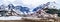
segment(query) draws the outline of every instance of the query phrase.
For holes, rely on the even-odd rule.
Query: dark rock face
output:
[[[9,9],[14,9],[15,8],[13,4],[10,4],[8,5]]]

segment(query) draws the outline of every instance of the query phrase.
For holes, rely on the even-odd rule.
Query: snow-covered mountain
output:
[[[25,6],[20,6],[22,5],[15,6],[12,4],[11,3],[8,5],[7,6],[3,5],[0,6],[0,10],[12,10],[16,12],[20,12],[25,13],[34,12],[38,10],[38,9],[42,9],[41,10],[47,6],[51,6],[52,3],[50,2],[46,2],[48,3],[42,4],[33,9],[32,10],[32,11],[30,11],[31,9],[29,7]],[[52,4],[52,6],[53,6],[53,5]]]

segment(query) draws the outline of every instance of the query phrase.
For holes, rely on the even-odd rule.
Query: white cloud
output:
[[[22,0],[23,4],[23,5],[27,6],[32,9],[42,4],[44,4],[48,2],[52,2],[56,0]]]
[[[59,10],[60,8],[60,0],[56,0],[56,6]]]
[[[27,6],[31,5],[29,6],[34,6],[45,3],[50,1],[51,2],[56,0],[1,0],[5,3],[11,3],[15,4],[13,3],[17,4],[21,4],[22,3],[24,5],[29,5]]]
[[[14,4],[15,6],[18,5],[26,6],[30,8],[34,7],[32,8],[34,8],[40,5],[41,4],[43,4],[49,2],[56,1],[54,0],[2,0],[4,5],[5,3],[6,5],[10,3]]]

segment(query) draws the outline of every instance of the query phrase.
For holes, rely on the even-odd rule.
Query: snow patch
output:
[[[8,17],[0,17],[0,20],[21,20],[23,18],[21,17],[14,16],[10,16]]]

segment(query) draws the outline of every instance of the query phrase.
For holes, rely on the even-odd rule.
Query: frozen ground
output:
[[[21,20],[22,17],[12,16],[8,16],[10,17],[0,17],[0,20]]]

